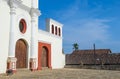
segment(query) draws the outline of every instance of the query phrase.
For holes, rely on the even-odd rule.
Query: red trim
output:
[[[31,58],[29,64],[31,72],[32,71],[36,71],[37,70],[36,67],[36,62],[32,60],[34,59]]]
[[[15,73],[17,72],[16,69],[16,63],[14,62],[7,62],[7,67],[6,74],[7,72],[7,71],[12,70],[14,74]],[[14,67],[13,65],[14,63]]]
[[[7,62],[7,69],[10,69],[10,64],[11,63]]]
[[[51,44],[50,44],[39,42],[38,45],[38,70],[41,70],[42,68],[41,63],[42,59],[41,61],[42,52],[42,48],[45,47],[48,49],[48,67],[51,68],[52,68],[51,63]]]

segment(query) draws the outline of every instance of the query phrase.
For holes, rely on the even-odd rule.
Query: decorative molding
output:
[[[30,10],[31,8],[23,4],[20,4],[19,7],[20,8],[28,12],[30,12]]]
[[[31,67],[29,67],[31,71],[33,71],[37,70],[36,65],[37,65],[36,61],[37,63],[37,58],[30,58],[30,60],[29,64],[30,62],[29,66]]]
[[[39,10],[36,8],[32,8],[27,6],[23,4],[22,5],[22,0],[3,0],[7,2],[11,9],[12,8],[20,8],[30,13],[31,17],[38,16],[42,15],[41,14],[40,10]],[[1,0],[0,1],[1,3]]]
[[[17,60],[17,58],[13,57],[8,57],[7,62],[16,62]]]
[[[8,5],[9,3],[10,8],[17,8],[21,3],[22,5],[22,1],[20,0],[8,0]]]
[[[5,0],[0,0],[0,4],[2,1],[7,1]]]
[[[14,8],[10,8],[10,14],[16,14],[16,9]]]
[[[49,23],[55,24],[56,25],[60,27],[63,27],[63,23],[62,25],[61,23],[57,21],[52,19],[53,18],[48,18],[45,20]]]
[[[31,17],[34,17],[42,15],[41,14],[39,10],[34,8],[31,8],[30,13]]]

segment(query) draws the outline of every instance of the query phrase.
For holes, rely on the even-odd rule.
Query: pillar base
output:
[[[49,69],[52,69],[52,66],[50,66]]]
[[[38,59],[34,58],[30,58],[30,61],[29,66],[31,67],[29,67],[31,71],[36,71],[37,70],[36,65],[36,60]]]
[[[16,73],[16,63],[17,59],[14,57],[8,57],[7,62],[7,68],[6,73],[10,71],[14,73]]]

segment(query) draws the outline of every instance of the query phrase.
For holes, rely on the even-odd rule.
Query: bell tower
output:
[[[46,31],[52,34],[57,36],[62,37],[62,29],[63,25],[60,23],[52,19],[46,19]]]

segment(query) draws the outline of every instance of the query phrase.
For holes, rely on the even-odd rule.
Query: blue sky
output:
[[[39,0],[39,9],[40,9],[42,14],[39,18],[39,29],[45,29],[45,19],[48,18],[52,18],[63,24],[63,46],[65,53],[71,53],[73,49],[72,44],[74,43],[78,43],[79,45],[79,49],[93,49],[93,45],[95,42],[96,48],[97,49],[111,49],[113,53],[117,53],[120,52],[120,0]]]

